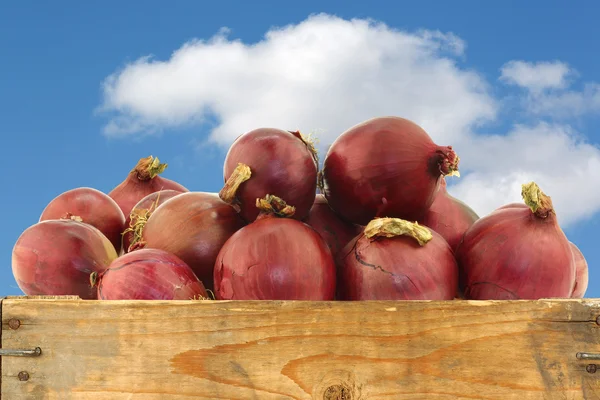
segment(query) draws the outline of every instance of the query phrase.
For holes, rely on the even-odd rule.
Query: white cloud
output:
[[[438,132],[439,140],[449,140],[462,134],[465,128],[480,120],[493,119],[496,109],[495,101],[487,94],[487,85],[476,73],[458,68],[453,57],[463,55],[465,44],[454,35],[428,31],[411,34],[393,30],[384,25],[363,20],[348,21],[325,15],[317,15],[299,24],[270,30],[261,42],[251,45],[228,39],[223,31],[208,41],[192,41],[179,48],[168,61],[157,61],[144,57],[108,78],[104,83],[105,97],[104,109],[119,111],[118,116],[110,121],[105,131],[109,135],[141,134],[154,131],[158,127],[171,127],[203,120],[208,113],[215,113],[222,123],[212,132],[211,140],[226,145],[242,133],[260,126],[272,126],[321,132],[321,142],[331,141],[350,126],[371,117],[386,114],[399,114],[419,122],[427,129]]]
[[[563,88],[568,85],[568,79],[573,72],[567,64],[558,61],[550,62],[540,62],[534,63],[518,60],[514,60],[506,63],[501,69],[501,80],[507,83],[519,86],[535,92],[551,88]]]
[[[600,111],[600,84],[594,83],[586,83],[581,91],[569,89],[578,73],[567,64],[559,61],[533,63],[522,61],[511,61],[502,66],[500,80],[508,84],[519,86],[527,90],[527,94],[522,98],[522,103],[528,113],[540,117],[544,116],[556,119],[562,119],[581,116]]]
[[[463,168],[473,172],[461,178],[451,178],[449,191],[455,196],[464,200],[478,212],[484,214],[504,204],[515,202],[521,203],[521,184],[534,180],[545,193],[551,196],[561,225],[565,226],[578,220],[593,215],[600,207],[600,191],[592,182],[600,181],[600,152],[598,148],[585,142],[579,134],[568,126],[541,122],[534,126],[516,126],[505,136],[478,136],[464,146],[461,162]]]
[[[568,90],[553,92],[543,92],[536,94],[530,94],[524,101],[527,109],[531,114],[539,116],[550,116],[555,119],[561,119],[573,117],[580,117],[587,114],[600,112],[600,84],[594,83],[586,83],[582,91]]]
[[[346,20],[326,15],[315,15],[299,24],[270,29],[261,41],[251,44],[228,38],[225,29],[207,41],[196,40],[185,44],[166,61],[144,57],[116,72],[104,82],[104,102],[101,109],[112,114],[104,133],[114,136],[140,136],[157,130],[201,122],[207,117],[215,115],[219,122],[210,134],[210,141],[225,148],[240,134],[260,126],[270,126],[319,132],[321,153],[345,129],[368,118],[384,115],[397,115],[411,119],[423,126],[439,145],[454,145],[461,157],[462,178],[452,180],[451,191],[482,215],[507,202],[520,201],[520,184],[536,180],[545,192],[552,196],[564,226],[600,210],[600,192],[588,183],[600,178],[600,150],[580,140],[569,126],[542,122],[528,126],[517,126],[507,135],[478,135],[485,123],[495,119],[501,102],[492,96],[488,83],[477,73],[462,66],[467,45],[453,34],[434,31],[405,32],[392,29],[382,24],[364,20]],[[531,64],[518,61],[504,65],[501,80],[528,88],[529,96],[554,94],[536,105],[540,115],[557,108],[572,111],[591,108],[588,99],[596,99],[597,87],[591,86],[583,93],[566,91],[572,71],[566,64],[557,62]],[[573,100],[583,94],[586,101]]]

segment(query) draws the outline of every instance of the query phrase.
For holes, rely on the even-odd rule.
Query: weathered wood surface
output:
[[[577,360],[577,352],[600,352],[600,326],[595,322],[600,313],[600,300],[473,302],[463,301],[441,302],[225,302],[193,301],[179,302],[91,301],[60,299],[26,299],[11,298],[2,300],[2,345],[4,349],[41,347],[43,352],[39,357],[2,357],[2,400],[85,400],[266,399],[386,400],[404,399],[600,399],[600,365],[596,374],[588,372],[590,361]],[[21,321],[18,329],[10,329],[11,318]],[[28,372],[28,380],[19,380],[19,372]]]

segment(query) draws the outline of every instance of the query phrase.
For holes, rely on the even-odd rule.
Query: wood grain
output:
[[[457,301],[437,302],[320,302],[102,301],[62,299],[11,298],[2,300],[2,348],[42,348],[43,354],[37,358],[2,357],[2,400],[83,400],[267,399],[372,400],[419,399],[600,399],[600,364],[595,375],[585,370],[590,361],[577,360],[576,352],[600,352],[600,327],[596,322],[600,307],[599,299],[484,302]],[[10,329],[8,320],[20,319],[19,329]],[[18,376],[23,370],[29,374],[29,381],[20,381]]]

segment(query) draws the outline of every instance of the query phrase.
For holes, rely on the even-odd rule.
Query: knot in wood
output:
[[[323,400],[353,400],[354,398],[352,390],[348,385],[344,383],[339,383],[341,384],[332,385],[326,388],[323,395]]]

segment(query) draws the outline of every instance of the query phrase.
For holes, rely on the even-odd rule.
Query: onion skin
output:
[[[494,212],[506,209],[515,208],[529,209],[529,208],[526,204],[522,203],[510,203],[499,207],[492,212]]]
[[[98,229],[111,241],[117,252],[121,251],[121,234],[125,228],[126,219],[117,203],[110,197],[97,189],[85,187],[82,187],[69,190],[57,196],[46,206],[41,215],[39,221],[62,219],[69,219],[76,216],[81,218],[82,222],[92,225]]]
[[[122,256],[113,261],[107,269],[91,279],[93,285],[97,287],[98,299],[105,300],[184,300],[208,298],[207,293],[202,283],[196,276],[188,265],[174,255],[162,250],[154,249],[141,249]]]
[[[456,252],[456,256],[461,273],[460,284],[466,299],[483,300],[511,300],[515,299],[536,300],[542,298],[570,298],[573,289],[575,277],[575,265],[569,242],[559,225],[550,199],[533,183],[523,185],[523,195],[528,207],[505,206],[476,221],[466,233]]]
[[[27,295],[76,295],[83,299],[96,299],[96,291],[90,284],[89,277],[92,272],[100,272],[107,268],[113,260],[117,258],[117,252],[109,240],[96,228],[86,223],[66,219],[43,221],[29,227],[19,237],[13,249],[12,258],[12,269],[14,277],[20,289]]]
[[[446,187],[446,180],[442,177],[439,189],[435,196],[433,203],[425,214],[426,215],[417,222],[431,228],[442,236],[455,252],[464,234],[473,224],[480,217],[468,205],[449,194]]]
[[[439,185],[440,177],[448,175],[458,175],[459,158],[450,146],[437,146],[423,129],[409,120],[396,117],[382,117],[370,119],[349,129],[337,138],[329,149],[325,159],[322,173],[323,192],[333,210],[347,221],[360,225],[365,225],[375,217],[394,217],[412,221],[420,220],[431,205]]]
[[[248,132],[237,138],[230,148],[226,156],[223,170],[224,174],[225,187],[221,190],[220,195],[223,200],[229,203],[233,201],[239,206],[242,218],[249,223],[254,221],[260,212],[255,204],[257,198],[263,198],[269,194],[283,199],[289,205],[295,207],[296,211],[292,218],[302,220],[307,216],[315,198],[317,185],[318,164],[314,148],[309,142],[304,140],[299,132],[291,132],[273,128],[260,128]],[[251,171],[251,178],[237,186],[229,180],[241,163],[249,167]]]
[[[405,220],[389,218],[374,219],[366,228],[364,232],[348,243],[338,258],[338,299],[354,301],[361,300],[452,300],[457,297],[458,277],[458,268],[451,248],[441,235],[423,226],[416,228],[425,232],[420,234],[431,239],[422,243],[409,235],[391,235],[391,237],[368,237],[372,224],[379,223],[385,224],[392,220],[400,224],[408,224]]]
[[[335,296],[336,278],[335,263],[330,250],[325,242],[315,230],[302,222],[288,217],[278,217],[271,214],[261,214],[257,220],[236,232],[225,244],[220,251],[214,266],[214,285],[216,298],[222,300],[334,300]]]
[[[575,286],[571,295],[571,298],[584,298],[586,292],[588,287],[589,281],[589,271],[587,262],[584,256],[579,248],[573,243],[569,242],[573,254],[576,270],[576,275]]]
[[[129,248],[134,238],[134,229],[137,221],[141,219],[147,220],[152,214],[156,208],[171,198],[184,192],[170,189],[168,190],[162,190],[149,194],[139,201],[132,209],[126,221],[127,231],[126,229],[122,236],[124,252],[129,252]]]
[[[170,189],[182,192],[188,192],[189,190],[180,184],[172,180],[159,176],[166,168],[168,164],[160,164],[158,158],[150,157],[140,159],[134,169],[128,174],[127,178],[112,190],[108,195],[115,200],[126,217],[130,215],[131,211],[136,204],[147,195],[157,191]]]
[[[316,230],[325,241],[331,250],[334,259],[341,250],[355,237],[362,232],[363,227],[361,226],[349,223],[341,219],[329,206],[323,194],[317,194],[313,206],[304,222]]]
[[[174,197],[165,202],[154,211],[143,227],[141,235],[143,241],[136,244],[140,247],[160,249],[172,253],[189,265],[208,290],[213,288],[213,270],[216,258],[221,248],[232,235],[244,226],[244,222],[234,208],[222,201],[216,193],[200,192],[187,192]]]

